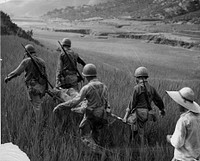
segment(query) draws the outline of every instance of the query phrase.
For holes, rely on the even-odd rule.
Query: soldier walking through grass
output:
[[[107,112],[110,112],[110,106],[108,100],[108,90],[105,84],[101,82],[97,79],[97,73],[96,66],[92,64],[86,64],[84,68],[83,69],[83,76],[87,78],[85,79],[89,82],[83,87],[82,88],[77,96],[71,100],[64,103],[59,104],[54,110],[54,111],[57,109],[63,107],[61,106],[73,108],[75,107],[81,102],[85,99],[87,100],[87,106],[84,110],[84,117],[79,126],[81,135],[82,141],[90,147],[95,149],[96,142],[97,143],[99,143],[99,131],[107,122],[104,118]]]
[[[194,100],[194,93],[192,89],[188,87],[185,87],[178,91],[167,91],[167,93],[177,104],[178,102],[180,112],[182,113],[178,121],[177,122],[173,135],[167,135],[167,141],[175,148],[174,151],[174,157],[171,161],[199,161],[200,159],[200,107]]]
[[[77,72],[74,68],[74,66],[77,70],[77,63],[82,64],[80,65],[85,66],[86,63],[80,58],[78,54],[74,52],[71,48],[71,40],[67,38],[64,38],[61,43],[65,51],[65,52],[62,51],[59,57],[57,66],[56,77],[56,87],[58,88],[60,87],[66,89],[73,88],[77,90],[78,90],[78,82],[80,82],[81,81],[78,75],[77,76]],[[72,61],[71,62],[68,58],[69,55],[69,57]],[[67,53],[68,55],[68,56],[66,55]]]
[[[26,83],[28,97],[29,99],[32,104],[34,111],[36,115],[36,120],[39,115],[39,111],[42,109],[41,105],[43,101],[43,97],[45,96],[45,91],[47,90],[48,86],[47,81],[43,78],[41,76],[30,57],[29,57],[27,53],[25,53],[26,58],[24,58],[17,68],[9,74],[8,75],[5,79],[5,83],[20,75],[24,72],[25,72],[25,85]],[[36,54],[35,48],[30,44],[29,44],[25,46],[25,48],[31,55],[34,60],[37,64],[40,69],[41,72],[46,76],[47,76],[46,71],[45,63],[43,59],[39,58]]]
[[[155,120],[155,116],[150,113],[152,109],[151,104],[152,100],[155,104],[160,110],[160,114],[164,116],[165,114],[164,108],[164,104],[161,98],[157,92],[154,87],[153,87],[148,83],[147,78],[149,77],[148,73],[147,68],[143,67],[138,67],[135,71],[134,77],[135,75],[137,85],[134,87],[133,92],[132,98],[127,109],[126,108],[126,113],[124,117],[124,121],[132,124],[131,129],[132,132],[130,140],[131,142],[133,138],[136,139],[136,136],[139,136],[140,144],[144,146],[144,135],[145,125],[152,115]]]

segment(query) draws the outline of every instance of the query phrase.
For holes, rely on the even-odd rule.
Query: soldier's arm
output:
[[[24,59],[19,65],[16,69],[9,74],[8,75],[5,80],[6,82],[6,83],[11,80],[11,79],[20,75],[21,75],[22,71],[23,73],[24,71],[27,66],[27,59]]]
[[[83,87],[78,95],[71,100],[68,101],[60,104],[55,107],[54,110],[55,112],[55,110],[61,108],[59,107],[70,108],[70,109],[76,107],[80,102],[84,100],[85,96],[85,88]]]
[[[137,90],[135,87],[134,89],[131,101],[130,101],[128,106],[126,110],[126,113],[124,117],[124,121],[126,121],[127,118],[132,110],[136,107],[137,95]]]
[[[124,118],[123,119],[125,123],[130,113],[132,104],[132,99],[129,103],[128,107],[126,108],[126,112]]]
[[[61,72],[62,74],[63,64],[61,54],[58,59],[57,67],[56,74],[56,87],[59,87],[60,86]]]
[[[156,106],[158,107],[161,112],[161,115],[165,115],[164,107],[165,109],[164,104],[162,100],[162,99],[155,89],[154,90],[153,101]]]
[[[83,59],[78,56],[77,61],[77,62],[83,66],[87,65],[86,64]]]

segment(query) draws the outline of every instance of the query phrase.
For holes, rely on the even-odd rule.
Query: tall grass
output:
[[[2,107],[1,111],[2,125],[2,143],[9,142],[16,144],[30,157],[31,161],[59,161],[64,160],[68,161],[73,160],[79,161],[100,160],[113,160],[118,161],[123,160],[150,161],[148,160],[161,161],[169,161],[173,156],[173,148],[166,141],[166,135],[173,132],[178,116],[178,111],[174,102],[165,94],[165,90],[176,90],[189,85],[195,92],[198,97],[200,94],[200,83],[194,79],[188,80],[170,79],[169,76],[173,71],[169,69],[162,73],[162,68],[157,69],[148,63],[148,68],[156,70],[150,70],[154,77],[149,80],[152,85],[157,89],[164,101],[166,109],[166,115],[163,119],[158,115],[158,121],[154,123],[150,122],[147,127],[145,137],[148,142],[143,148],[136,145],[131,146],[129,142],[130,128],[126,125],[118,121],[107,127],[103,130],[101,139],[106,149],[102,155],[94,154],[90,151],[81,143],[78,131],[78,126],[81,120],[81,116],[73,113],[69,113],[63,126],[58,123],[51,110],[57,105],[52,99],[46,96],[43,104],[43,108],[40,114],[40,125],[36,124],[32,108],[27,98],[22,76],[13,80],[6,85],[3,81],[6,75],[12,70],[21,62],[23,55],[23,50],[19,42],[28,43],[26,40],[11,36],[2,36],[2,81]],[[132,75],[138,64],[137,60],[134,62],[124,58],[120,59],[102,54],[101,57],[94,53],[89,53],[85,51],[81,51],[81,55],[87,62],[91,62],[97,65],[99,79],[105,83],[109,89],[109,98],[113,113],[123,117],[127,106],[130,99],[133,87],[135,84]],[[57,59],[58,56],[56,52],[41,47],[36,45],[36,49],[39,54],[46,62],[50,82],[55,85],[55,75]],[[164,75],[169,75],[166,81]],[[156,108],[154,109],[158,112]]]

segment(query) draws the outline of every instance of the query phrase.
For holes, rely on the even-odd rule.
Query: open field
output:
[[[142,21],[123,19],[106,19],[95,17],[92,19],[88,19],[77,21],[71,21],[62,19],[58,20],[38,21],[39,22],[25,21],[21,21],[19,20],[15,22],[21,27],[27,30],[33,29],[34,31],[39,29],[45,31],[45,30],[56,31],[60,30],[69,32],[71,30],[86,30],[87,34],[94,35],[98,35],[102,34],[109,33],[109,37],[121,35],[128,35],[130,39],[133,34],[135,39],[139,35],[143,37],[139,39],[149,40],[149,38],[144,37],[146,36],[155,37],[155,40],[160,37],[164,40],[169,40],[169,42],[165,42],[162,44],[170,45],[172,40],[179,43],[172,46],[178,46],[186,47],[190,48],[190,45],[184,45],[184,43],[191,43],[196,45],[193,47],[199,49],[200,38],[199,36],[200,24],[182,23],[166,23],[162,21]]]
[[[69,37],[72,41],[72,47],[77,48],[77,52],[81,54],[83,49],[87,54],[94,54],[96,59],[97,56],[99,58],[94,61],[102,61],[110,66],[114,68],[122,70],[133,73],[136,67],[142,65],[148,67],[150,71],[155,71],[151,73],[153,78],[163,78],[163,77],[171,79],[175,78],[176,79],[198,79],[200,76],[199,72],[200,66],[200,58],[199,51],[194,51],[178,48],[155,44],[151,44],[136,40],[124,39],[111,38],[105,39],[98,39],[92,36],[80,37],[80,34],[72,34],[68,33],[58,32],[43,31],[37,30],[34,35],[34,37],[44,43],[46,43],[48,48],[51,48],[51,50],[56,50],[58,46],[57,40],[61,40],[65,37]],[[166,75],[166,69],[168,72],[173,71],[170,75]],[[158,67],[163,67],[164,71],[158,70]],[[103,54],[108,59],[101,59]]]
[[[43,110],[41,114],[40,125],[36,125],[33,118],[32,113],[33,112],[26,96],[25,87],[22,76],[13,80],[6,85],[3,81],[6,75],[18,65],[22,59],[23,55],[23,50],[19,42],[27,43],[26,40],[11,36],[2,36],[2,117],[2,143],[11,141],[19,146],[22,150],[26,152],[32,161],[49,161],[74,160],[78,161],[109,160],[117,161],[122,160],[151,161],[169,161],[173,156],[173,149],[166,141],[165,136],[173,132],[178,116],[176,105],[166,94],[164,90],[176,90],[186,86],[191,87],[197,95],[196,100],[200,104],[200,94],[199,69],[200,57],[199,52],[166,46],[151,44],[147,44],[143,42],[134,40],[112,39],[96,39],[92,37],[88,37],[80,38],[81,35],[49,32],[43,32],[34,32],[34,37],[44,44],[44,48],[36,45],[36,50],[42,58],[46,61],[48,74],[50,82],[55,83],[55,73],[58,54],[56,50],[58,46],[56,42],[66,36],[71,38],[73,47],[86,61],[97,65],[99,79],[104,82],[108,87],[112,112],[123,117],[130,98],[132,89],[135,84],[133,77],[134,70],[139,66],[144,65],[149,69],[150,75],[150,82],[157,89],[164,101],[167,113],[164,118],[158,117],[157,123],[149,123],[146,133],[146,137],[148,144],[142,148],[138,148],[137,146],[129,147],[128,142],[129,128],[123,124],[116,122],[109,127],[105,129],[102,135],[102,140],[112,152],[108,153],[108,158],[93,154],[84,147],[79,140],[78,127],[81,117],[71,113],[64,134],[59,133],[58,127],[55,123],[55,119],[52,114],[52,110],[57,104],[50,98],[46,96],[43,106]]]

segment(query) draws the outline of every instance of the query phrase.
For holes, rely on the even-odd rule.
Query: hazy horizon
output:
[[[50,11],[55,9],[64,8],[67,6],[80,6],[86,4],[88,4],[90,0],[0,0],[0,10],[8,14],[12,17],[38,17]]]

